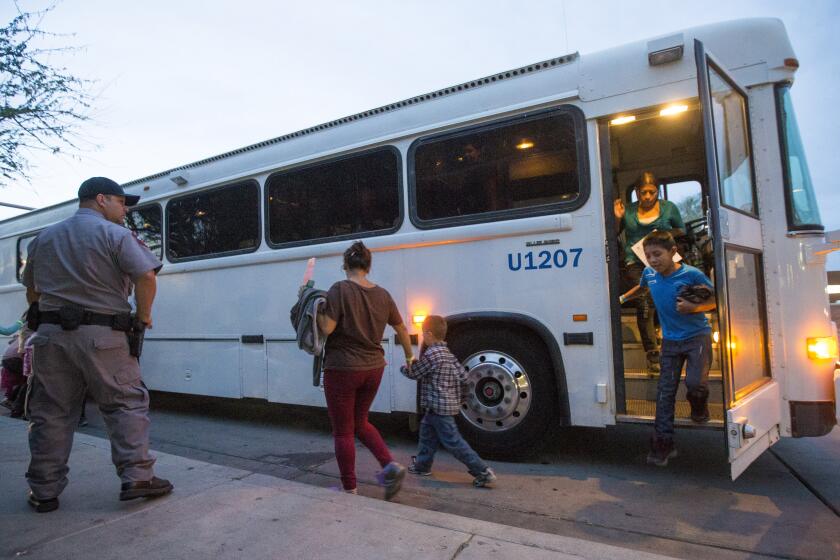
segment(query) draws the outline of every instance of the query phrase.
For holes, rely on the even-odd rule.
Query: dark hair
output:
[[[643,247],[654,246],[660,247],[668,251],[677,246],[670,232],[666,231],[653,231],[644,238]]]
[[[372,257],[370,250],[360,241],[356,241],[344,252],[343,261],[345,270],[361,269],[366,272],[370,272]]]
[[[636,181],[635,185],[635,189],[640,189],[644,185],[650,184],[656,186],[658,191],[659,185],[655,176],[651,171],[645,171],[640,174]]]
[[[422,329],[432,333],[438,340],[445,340],[447,329],[447,322],[443,317],[436,315],[429,315],[423,322]]]

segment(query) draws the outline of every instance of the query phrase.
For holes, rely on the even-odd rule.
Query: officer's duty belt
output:
[[[83,311],[79,325],[88,325],[107,326],[115,330],[130,332],[132,323],[131,314],[117,314],[113,315],[97,313],[89,311]],[[38,315],[40,323],[58,324],[62,324],[61,318],[58,311],[41,311]]]

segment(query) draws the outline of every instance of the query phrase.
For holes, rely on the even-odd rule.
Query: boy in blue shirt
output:
[[[686,367],[686,398],[690,404],[692,421],[699,423],[708,422],[708,376],[712,359],[711,329],[704,313],[716,307],[712,283],[700,270],[688,265],[674,262],[673,258],[677,251],[673,237],[668,232],[654,231],[644,239],[643,247],[649,266],[645,268],[639,284],[620,297],[622,303],[643,290],[649,290],[659,317],[663,338],[660,357],[660,376],[658,385],[654,434],[647,463],[665,467],[669,460],[678,455],[673,442],[676,393],[684,363]]]

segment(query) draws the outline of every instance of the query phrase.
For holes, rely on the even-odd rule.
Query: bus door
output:
[[[701,41],[694,41],[704,134],[708,181],[708,222],[714,250],[714,272],[719,318],[719,344],[723,377],[726,436],[732,480],[736,478],[763,452],[779,440],[781,390],[771,376],[769,361],[762,253],[762,232],[757,201],[749,122],[748,95],[704,47]]]

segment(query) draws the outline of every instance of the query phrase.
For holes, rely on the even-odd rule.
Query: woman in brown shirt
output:
[[[368,420],[368,412],[378,390],[386,363],[381,343],[386,324],[393,326],[404,349],[408,364],[413,358],[409,335],[396,305],[387,290],[370,282],[367,277],[371,267],[371,253],[362,242],[355,242],[344,254],[344,270],[348,279],[334,283],[327,294],[327,302],[323,312],[318,315],[318,327],[328,338],[325,346],[324,385],[328,411],[333,430],[335,450],[343,487],[346,492],[356,493],[355,454],[354,434],[371,451],[383,468],[377,475],[378,482],[385,487],[385,498],[390,499],[399,491],[406,471],[404,467],[395,461],[378,431]]]

